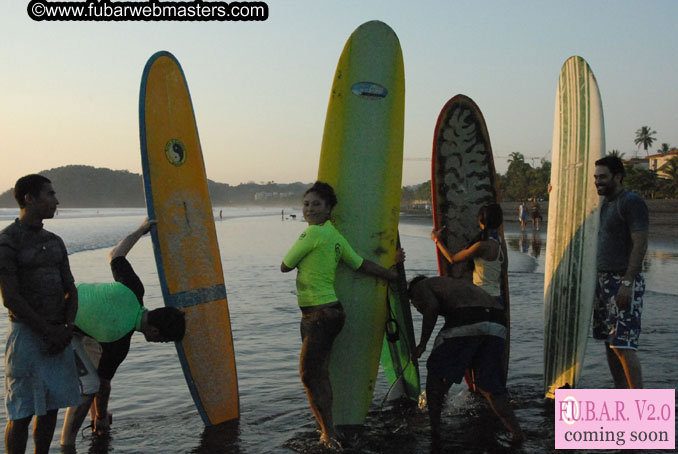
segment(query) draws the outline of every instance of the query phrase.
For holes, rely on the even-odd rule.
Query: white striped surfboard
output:
[[[589,66],[583,58],[574,55],[562,65],[556,96],[552,153],[551,190],[549,203],[544,296],[544,389],[546,398],[553,398],[556,389],[563,387],[576,387],[583,363],[590,324],[596,277],[596,249],[599,220],[599,199],[593,180],[595,161],[604,156],[604,128],[602,104],[596,80]]]

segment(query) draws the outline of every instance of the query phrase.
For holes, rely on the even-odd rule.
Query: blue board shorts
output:
[[[645,282],[642,275],[637,276],[632,285],[633,291],[630,309],[625,311],[619,309],[615,303],[615,299],[623,278],[623,274],[608,272],[598,272],[597,279],[593,313],[593,338],[600,340],[604,340],[613,348],[637,350],[641,326],[641,317],[643,306],[643,297],[645,290]]]
[[[78,405],[80,401],[80,388],[73,350],[70,345],[57,355],[46,354],[47,346],[41,336],[23,323],[10,322],[5,356],[5,407],[8,420],[18,420],[34,415],[41,416],[52,410]]]
[[[492,322],[483,322],[470,325],[455,327],[448,330],[444,328],[437,337],[432,351],[427,361],[427,367],[428,373],[442,379],[446,384],[460,383],[467,369],[473,369],[475,374],[475,382],[481,390],[495,394],[502,394],[507,392],[504,382],[505,327]]]

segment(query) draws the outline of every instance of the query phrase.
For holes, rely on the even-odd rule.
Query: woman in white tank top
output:
[[[495,203],[482,206],[478,213],[478,221],[481,231],[470,243],[468,247],[453,254],[439,240],[445,227],[432,231],[431,237],[445,258],[452,264],[473,260],[474,265],[473,278],[473,284],[483,288],[490,296],[501,297],[501,275],[508,265],[506,245],[501,239],[498,230],[503,222],[503,215],[501,207]]]

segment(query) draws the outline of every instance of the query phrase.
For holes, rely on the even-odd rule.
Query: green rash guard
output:
[[[123,284],[118,282],[108,283],[84,284],[77,285],[78,293],[78,309],[75,321],[75,325],[86,334],[99,342],[112,342],[120,339],[133,330],[140,331],[142,314],[147,309],[141,305],[133,292]]]
[[[337,297],[334,290],[335,274],[338,263],[341,259],[352,269],[357,270],[363,264],[363,258],[358,255],[330,221],[326,221],[323,225],[309,225],[285,256],[282,262],[289,268],[298,267],[296,283],[299,307],[315,306],[337,301]]]

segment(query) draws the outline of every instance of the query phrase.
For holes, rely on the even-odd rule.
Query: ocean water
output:
[[[298,376],[298,357],[301,345],[293,274],[279,273],[281,258],[305,226],[298,210],[286,209],[284,221],[279,209],[223,208],[221,220],[218,208],[214,209],[231,315],[240,393],[241,419],[236,422],[205,428],[193,404],[172,344],[147,344],[139,333],[133,337],[130,353],[114,378],[110,409],[113,414],[112,432],[107,439],[96,439],[84,430],[76,445],[78,453],[199,453],[203,454],[321,452],[317,446],[318,433]],[[528,439],[519,448],[506,446],[503,428],[486,404],[468,393],[461,384],[452,387],[443,416],[443,452],[491,453],[496,452],[537,453],[554,452],[554,408],[542,400],[543,296],[545,232],[513,232],[509,224],[507,234],[512,315],[511,359],[508,385],[513,405]],[[678,373],[676,354],[678,347],[678,282],[678,247],[669,239],[652,240],[644,266],[647,284],[640,353],[646,388],[676,388]],[[62,210],[55,219],[46,221],[46,228],[62,236],[70,252],[71,269],[78,282],[107,282],[111,280],[107,257],[110,247],[141,223],[145,214],[143,209]],[[352,439],[347,453],[428,453],[430,449],[428,418],[425,410],[394,408],[383,402],[389,387],[380,374],[364,431]],[[437,275],[435,250],[429,236],[431,225],[427,220],[405,218],[401,220],[401,241],[407,253],[406,270],[410,278],[417,274]],[[128,256],[146,286],[146,305],[150,308],[163,306],[150,239],[147,235]],[[612,384],[601,345],[590,339],[580,388],[610,388]],[[13,221],[17,210],[0,210],[0,228]],[[50,452],[60,453],[58,443],[62,411]],[[6,339],[7,319],[0,315],[0,339]],[[415,330],[418,339],[421,319],[415,311]],[[5,424],[5,412],[0,410],[0,426]],[[422,360],[422,382],[427,376]]]

